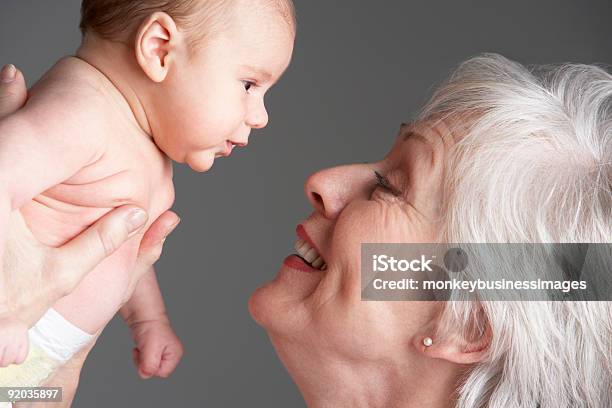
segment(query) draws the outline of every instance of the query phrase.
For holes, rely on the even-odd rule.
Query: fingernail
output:
[[[12,64],[8,64],[3,67],[0,73],[0,77],[1,81],[5,83],[9,83],[13,81],[15,79],[17,70],[16,71],[16,67]]]
[[[147,219],[147,215],[145,211],[139,208],[137,208],[132,210],[127,214],[126,219],[127,226],[130,233],[134,232],[144,225]]]

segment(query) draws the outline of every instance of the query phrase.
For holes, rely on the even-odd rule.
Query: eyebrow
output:
[[[423,135],[412,130],[409,130],[403,137],[403,143],[410,139],[416,139],[423,143],[427,146],[430,157],[431,162],[433,166],[436,157],[434,144]]]
[[[269,72],[263,69],[258,68],[250,66],[251,65],[242,65],[243,70],[244,69],[249,70],[264,78],[265,81],[269,80],[272,76]]]
[[[403,141],[405,141],[411,138],[415,138],[420,140],[422,142],[428,144],[431,142],[425,137],[421,134],[413,131],[411,130],[410,132],[409,130],[405,136],[404,134]]]

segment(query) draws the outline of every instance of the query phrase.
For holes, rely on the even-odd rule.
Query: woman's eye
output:
[[[379,187],[390,193],[396,197],[401,195],[401,191],[392,185],[386,177],[381,174],[377,171],[374,171],[374,172],[376,179],[376,187]]]
[[[249,81],[243,81],[244,87],[246,91],[248,91],[252,88],[251,87],[255,85],[253,82]]]

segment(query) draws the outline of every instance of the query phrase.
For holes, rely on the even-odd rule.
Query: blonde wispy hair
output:
[[[292,0],[82,0],[80,28],[84,36],[89,32],[94,33],[104,39],[122,42],[130,42],[137,27],[146,17],[155,12],[164,12],[174,19],[179,29],[191,34],[190,43],[194,46],[201,43],[207,38],[223,29],[234,14],[238,5],[248,7],[251,11],[262,7],[271,9],[282,17],[294,34],[296,27],[295,9]]]

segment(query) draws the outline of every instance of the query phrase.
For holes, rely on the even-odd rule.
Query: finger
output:
[[[0,368],[4,368],[9,364],[6,364],[5,359],[5,357],[6,347],[0,347]]]
[[[163,349],[159,347],[150,346],[145,348],[141,354],[139,370],[142,378],[149,378],[156,374],[159,368]]]
[[[171,211],[166,211],[155,220],[143,236],[140,247],[140,252],[144,252],[156,246],[168,236],[176,227],[180,221],[180,219],[177,214]]]
[[[29,350],[29,342],[26,342],[22,343],[19,349],[19,351],[17,355],[16,364],[21,364],[26,360]]]
[[[16,358],[15,360],[16,355],[17,347],[13,345],[9,345],[5,350],[4,357],[4,362],[5,366],[8,366],[15,363]]]
[[[138,348],[133,348],[132,353],[132,359],[135,366],[138,370],[140,358]]]
[[[0,72],[0,118],[1,118],[14,112],[24,105],[27,97],[27,91],[23,74],[11,64],[9,65],[5,65]]]
[[[84,276],[98,264],[121,246],[126,240],[139,231],[145,225],[147,218],[146,211],[134,206],[124,206],[111,211],[82,233],[61,247],[53,250],[51,262],[56,272],[63,274],[63,281],[72,288],[76,286]]]
[[[163,378],[167,378],[177,367],[182,357],[182,350],[176,351],[171,351],[163,355],[159,370],[158,371],[158,376]]]
[[[146,373],[140,369],[138,373],[141,379],[148,379],[152,378],[152,375]]]
[[[177,214],[171,211],[167,211],[156,219],[146,232],[143,237],[140,244],[138,259],[141,264],[151,265],[156,262],[160,255],[165,238],[174,230],[179,223],[180,219]]]

